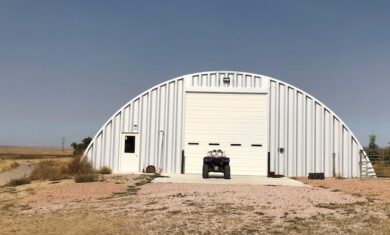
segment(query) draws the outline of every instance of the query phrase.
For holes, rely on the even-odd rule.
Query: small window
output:
[[[219,143],[209,143],[210,146],[219,146]]]
[[[229,144],[232,146],[241,146],[241,144]]]
[[[262,147],[262,144],[253,144],[250,146],[255,147]]]
[[[199,143],[195,142],[189,142],[188,145],[199,145]]]
[[[125,139],[125,150],[124,148],[125,153],[135,153],[135,136],[126,136]]]

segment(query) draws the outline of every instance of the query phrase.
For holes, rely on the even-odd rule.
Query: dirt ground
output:
[[[17,160],[12,162],[18,162],[18,166],[14,168],[8,169],[6,171],[2,172],[0,172],[0,186],[1,186],[9,182],[10,180],[15,179],[21,178],[29,175],[32,171],[34,167],[35,163],[35,161],[31,160]]]
[[[314,180],[300,179],[303,183],[322,188],[326,188],[336,192],[339,191],[345,192],[357,196],[362,196],[371,198],[386,202],[390,202],[390,178],[384,178],[358,179],[340,179],[328,178],[324,180]]]
[[[388,192],[388,180],[329,180],[304,182],[315,186],[309,187],[227,185],[186,184],[166,183],[148,183],[149,175],[112,175],[102,177],[99,182],[76,184],[72,180],[52,181],[35,181],[31,184],[14,187],[0,188],[0,234],[168,234],[311,234],[328,232],[334,234],[390,234],[390,204],[384,195]],[[364,194],[370,192],[367,187],[375,190],[375,194]]]

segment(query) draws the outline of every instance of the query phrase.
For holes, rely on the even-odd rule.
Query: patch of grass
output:
[[[198,202],[189,200],[185,200],[187,201],[184,201],[184,204],[188,206],[192,206],[202,208],[202,205]]]
[[[141,211],[145,213],[150,212],[157,211],[161,211],[169,209],[168,207],[161,207],[159,208],[154,208],[139,210],[140,211]]]
[[[344,204],[340,203],[321,203],[314,206],[321,208],[336,210],[339,209],[342,209],[348,212],[348,213],[351,212],[351,208],[355,207],[356,206],[361,206],[366,204],[366,202],[357,202],[353,203],[348,203]]]
[[[180,210],[174,210],[172,211],[168,211],[168,214],[173,215],[181,214],[183,212]]]
[[[373,167],[375,171],[377,177],[390,177],[390,165],[387,164],[389,163],[375,163],[374,165],[373,163]]]
[[[93,169],[91,163],[85,158],[84,158],[80,155],[78,156],[74,156],[71,162],[69,162],[68,167],[67,169],[69,174],[75,175],[78,174],[91,174],[93,173]]]
[[[332,203],[321,203],[314,206],[317,206],[315,207],[329,209],[334,210],[340,208],[340,204]]]
[[[35,167],[30,176],[31,180],[47,180],[56,181],[64,179],[69,179],[73,177],[73,175],[89,175],[94,173],[92,167],[92,165],[88,162],[86,158],[82,159],[81,156],[75,156],[70,162],[62,160],[48,160],[40,161]]]
[[[21,165],[17,162],[14,162],[11,164],[11,168],[16,168]]]
[[[331,190],[331,192],[340,192],[340,190],[338,189],[335,189]]]
[[[135,179],[142,179],[134,184],[137,186],[140,186],[150,183],[156,178],[161,177],[161,174],[157,173],[155,173],[150,175],[148,174],[142,175],[139,177]]]
[[[252,205],[244,205],[246,206],[241,206],[239,209],[246,211],[252,211],[256,208]]]
[[[64,179],[64,176],[68,173],[67,170],[67,164],[69,164],[65,161],[57,160],[47,160],[43,161],[40,161],[35,167],[30,176],[31,180],[59,180]]]
[[[173,197],[177,197],[182,198],[186,197],[186,195],[181,193],[178,193],[172,196]]]
[[[60,181],[51,181],[50,184],[56,184],[60,183]]]
[[[103,166],[102,169],[101,167],[97,173],[102,174],[111,174],[112,172],[112,171],[109,167]]]
[[[140,187],[146,184],[150,183],[156,178],[162,176],[158,173],[154,173],[156,174],[143,174],[133,180],[137,180],[139,181],[134,184],[136,185],[131,185],[127,187],[127,192],[114,193],[114,195],[123,196],[134,195],[138,194],[137,193],[140,189]],[[120,182],[114,182],[117,183],[122,183]]]
[[[335,179],[336,179],[342,180],[347,179],[341,176],[336,176]]]
[[[16,189],[12,187],[8,187],[5,185],[1,186],[0,187],[0,194],[4,193],[15,194],[17,193],[17,189]]]
[[[4,172],[10,170],[14,168],[17,168],[19,165],[20,164],[16,162],[11,160],[1,160],[0,158],[0,172]]]
[[[128,193],[132,194],[136,194],[138,190],[139,190],[141,189],[135,186],[128,186],[127,191]]]
[[[125,192],[113,192],[113,196],[117,195],[120,196],[126,195],[129,193]],[[105,199],[110,198],[112,197],[108,197]]]
[[[29,205],[27,204],[26,204],[25,205],[21,205],[18,207],[22,210],[28,210],[33,208]]]
[[[13,179],[7,184],[5,185],[8,186],[12,187],[22,185],[29,184],[31,183],[31,179],[26,177],[22,177],[24,178]]]
[[[215,209],[210,210],[210,212],[217,214],[232,214],[232,213],[236,214],[240,214],[240,210],[238,210],[242,208],[237,208],[233,206],[236,204],[232,203],[217,203]]]
[[[144,204],[148,206],[149,205],[153,205],[159,203],[156,201],[151,201]]]
[[[74,179],[76,183],[81,183],[92,182],[96,182],[98,178],[99,177],[95,174],[78,174],[80,175],[76,175]]]
[[[1,208],[1,210],[8,210],[16,205],[13,204],[15,203],[8,203],[4,204]]]

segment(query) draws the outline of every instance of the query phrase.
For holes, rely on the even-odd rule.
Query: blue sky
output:
[[[379,144],[384,145],[390,141],[390,1],[361,1],[357,0],[329,1],[177,1],[33,1],[3,0],[0,4],[0,145],[32,145],[59,146],[64,135],[68,143],[94,134],[112,113],[133,97],[152,86],[171,78],[184,74],[209,70],[236,70],[265,74],[290,83],[317,97],[339,115],[353,131],[363,144],[367,143],[368,135],[374,131],[377,135]]]

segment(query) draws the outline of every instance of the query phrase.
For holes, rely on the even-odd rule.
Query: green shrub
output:
[[[105,166],[104,166],[97,172],[100,174],[111,174],[112,172],[113,171],[109,168]]]
[[[5,186],[17,186],[26,184],[30,184],[31,182],[30,178],[24,177],[23,178],[13,179]]]
[[[86,158],[84,158],[80,155],[76,156],[75,156],[72,161],[68,164],[68,172],[73,175],[80,174],[91,174],[93,173],[93,169],[92,166]]]
[[[78,174],[80,175],[76,175],[75,178],[74,177],[76,183],[78,183],[93,182],[97,181],[98,177],[96,174]]]
[[[31,180],[59,180],[64,179],[65,175],[68,174],[67,166],[67,162],[63,161],[55,160],[45,160],[47,161],[42,161],[38,163],[32,172],[30,176]]]

